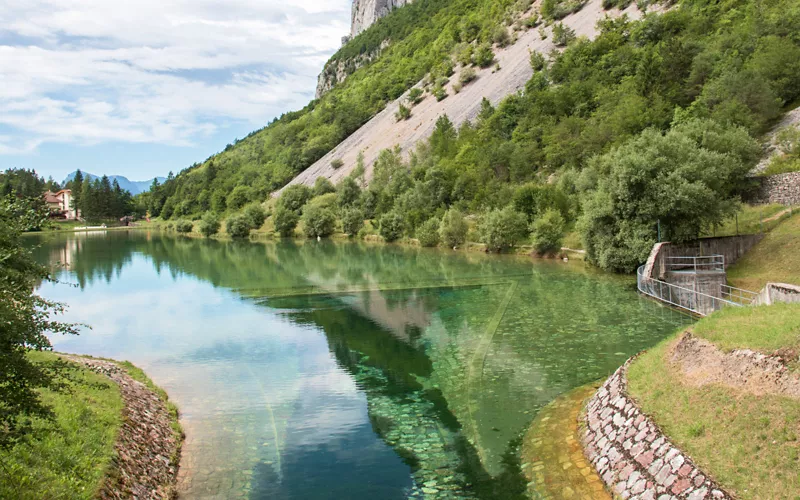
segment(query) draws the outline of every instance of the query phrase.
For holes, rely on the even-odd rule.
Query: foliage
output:
[[[14,220],[17,229],[24,232],[35,231],[39,231],[47,225],[48,221],[48,209],[42,202],[41,197],[33,198],[19,198],[13,195],[8,195],[0,199],[0,204],[2,204],[2,215],[10,220]]]
[[[361,210],[356,208],[344,209],[342,215],[342,224],[343,232],[348,235],[353,236],[357,235],[364,225],[365,216]]]
[[[416,234],[421,246],[426,247],[434,247],[438,246],[440,240],[439,229],[441,221],[435,217],[428,220],[418,228]]]
[[[579,11],[587,2],[587,0],[543,0],[540,9],[541,16],[548,20],[556,20],[561,19],[572,13]]]
[[[495,59],[494,53],[491,46],[487,43],[488,44],[482,44],[477,47],[473,56],[473,63],[481,68],[485,68],[491,66]]]
[[[335,230],[336,221],[336,217],[332,209],[324,206],[316,205],[310,205],[303,213],[302,219],[303,221],[303,230],[306,236],[310,238],[318,238],[327,237],[333,234]]]
[[[455,248],[464,244],[466,240],[468,229],[468,225],[462,214],[457,210],[452,208],[445,213],[439,227],[439,233],[442,243],[449,248]]]
[[[558,47],[565,47],[577,37],[574,30],[568,26],[567,26],[562,23],[556,23],[553,27],[553,43]]]
[[[226,232],[233,238],[245,238],[249,237],[251,231],[251,227],[250,223],[244,215],[237,214],[229,217],[226,221]]]
[[[548,209],[543,215],[535,220],[531,226],[532,238],[532,244],[537,252],[544,255],[556,253],[561,249],[565,228],[565,221],[560,212],[553,209]]]
[[[424,97],[424,93],[422,89],[417,87],[415,87],[410,90],[408,95],[407,100],[411,105],[416,105],[420,103]]]
[[[275,206],[300,213],[303,207],[312,196],[312,190],[303,184],[295,184],[284,189]]]
[[[477,73],[472,67],[466,67],[461,70],[459,78],[459,82],[463,85],[467,85],[473,81],[477,78]]]
[[[400,122],[409,119],[411,116],[411,110],[407,107],[402,104],[400,104],[396,113],[395,116],[396,121]]]
[[[266,213],[263,207],[260,203],[254,203],[247,206],[244,211],[243,215],[251,229],[256,230],[262,227],[266,218]]]
[[[386,242],[393,242],[403,237],[405,229],[405,221],[402,215],[397,212],[390,212],[383,215],[380,219],[380,227],[379,232]]]
[[[250,187],[241,185],[235,187],[227,197],[227,207],[233,210],[238,210],[248,203],[252,200],[252,191]]]
[[[338,159],[333,159],[331,162],[331,167],[335,170],[337,170],[344,166],[344,162],[342,159],[336,158]]]
[[[120,187],[116,179],[111,183],[106,175],[101,178],[96,178],[92,181],[84,180],[81,184],[81,192],[77,206],[80,211],[82,218],[89,220],[118,219],[132,213],[133,209],[133,199],[130,193]]]
[[[212,212],[208,212],[203,216],[198,225],[198,229],[201,235],[208,238],[218,233],[220,229],[220,222],[218,216]]]
[[[317,197],[325,194],[332,193],[336,191],[336,189],[332,182],[326,177],[318,177],[315,182],[313,190],[313,196]]]
[[[683,242],[696,238],[704,229],[720,223],[737,210],[737,194],[760,151],[758,144],[743,128],[726,127],[710,121],[692,120],[675,127],[665,134],[650,128],[625,144],[591,161],[590,173],[598,178],[596,188],[587,198],[581,223],[584,243],[589,260],[606,269],[630,271],[645,260],[657,238],[657,227],[659,222],[664,240]]]
[[[509,34],[507,29],[503,26],[497,26],[492,35],[492,41],[500,47],[505,47],[511,43],[511,37]]]
[[[361,195],[361,189],[353,177],[349,176],[340,182],[337,188],[337,196],[338,204],[342,207],[348,207],[354,205]]]
[[[441,86],[435,86],[432,91],[432,95],[436,98],[437,101],[441,101],[448,97],[447,91]]]
[[[486,245],[488,250],[499,252],[514,246],[528,235],[528,224],[525,215],[508,206],[502,209],[495,209],[485,214],[480,221],[478,229],[482,242]]]
[[[299,221],[300,216],[297,211],[291,210],[279,204],[273,212],[273,220],[275,229],[282,237],[287,237],[292,235]]]
[[[52,347],[46,333],[51,332],[57,334],[77,334],[75,326],[53,320],[52,316],[64,312],[64,305],[43,299],[32,291],[42,281],[52,280],[47,269],[35,262],[30,253],[23,245],[21,238],[25,223],[17,216],[19,210],[18,201],[11,197],[0,200],[0,274],[0,318],[2,341],[0,345],[0,447],[10,446],[24,433],[30,423],[25,417],[34,415],[49,416],[49,409],[43,404],[37,389],[44,387],[54,387],[54,373],[30,362],[26,354],[30,350],[46,350]]]
[[[534,71],[540,71],[546,67],[547,62],[545,57],[540,52],[536,51],[532,51],[530,54],[530,62],[531,66]]]
[[[191,233],[193,229],[193,225],[192,221],[184,220],[180,220],[175,223],[175,228],[176,232],[184,234]]]
[[[790,172],[795,172],[800,171],[800,127],[796,126],[788,126],[780,131],[776,136],[777,152],[763,173],[765,175],[772,175]]]

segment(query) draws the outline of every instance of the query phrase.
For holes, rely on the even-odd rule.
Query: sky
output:
[[[326,60],[341,46],[341,37],[350,31],[350,0],[0,0],[0,168],[31,168],[58,181],[77,168],[91,173],[124,175],[131,180],[144,180],[178,171],[204,159],[285,112],[303,108],[314,96],[317,76]]]

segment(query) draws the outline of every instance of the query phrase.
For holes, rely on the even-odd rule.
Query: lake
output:
[[[53,234],[30,237],[38,261],[60,266],[55,274],[62,283],[44,283],[39,290],[44,297],[69,304],[65,320],[91,325],[78,336],[52,338],[55,350],[130,361],[143,368],[179,407],[186,436],[179,480],[182,496],[192,498],[517,498],[525,486],[517,456],[520,438],[539,409],[565,391],[608,376],[630,356],[654,344],[688,321],[685,317],[636,295],[634,278],[601,274],[582,264],[394,246],[322,241],[220,242],[170,236],[143,230],[75,234]]]

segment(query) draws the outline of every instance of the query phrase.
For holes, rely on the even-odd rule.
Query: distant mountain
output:
[[[116,179],[122,189],[128,191],[133,195],[149,191],[153,181],[153,179],[142,181],[131,181],[124,176],[114,175],[108,175],[109,180],[112,182]],[[84,178],[92,180],[101,177],[87,172],[82,172]],[[74,179],[76,172],[72,172],[66,177],[62,183],[62,186],[73,179]],[[160,184],[162,183],[167,179],[164,177],[156,177]]]

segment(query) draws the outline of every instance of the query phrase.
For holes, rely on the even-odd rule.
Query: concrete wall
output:
[[[637,500],[676,499],[698,500],[715,499],[732,499],[731,495],[727,493],[694,464],[690,457],[674,446],[649,417],[644,414],[627,394],[627,371],[630,360],[609,378],[590,400],[587,407],[585,434],[582,439],[585,453],[609,489],[621,498]]]
[[[723,237],[704,238],[692,243],[684,244],[663,243],[658,244],[659,248],[656,254],[651,255],[651,262],[647,264],[652,268],[651,278],[664,279],[667,273],[666,264],[668,257],[698,256],[724,255],[726,268],[737,261],[763,238],[762,234],[755,235],[747,235]]]
[[[754,198],[748,201],[755,204],[764,203],[778,203],[786,205],[800,205],[800,172],[789,172],[791,173],[780,174],[769,176],[759,177],[760,186]]]
[[[771,305],[777,303],[800,303],[800,286],[780,283],[768,283],[755,300],[753,305]]]

